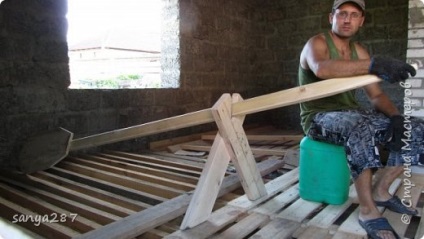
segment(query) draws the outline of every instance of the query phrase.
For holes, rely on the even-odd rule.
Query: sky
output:
[[[141,27],[147,31],[158,31],[160,28],[160,23],[161,19],[160,15],[161,7],[161,0],[68,0],[68,12],[67,16],[68,20],[68,43],[72,44],[97,33],[99,33],[111,27],[118,26],[132,26]]]

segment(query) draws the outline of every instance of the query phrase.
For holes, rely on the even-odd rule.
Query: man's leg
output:
[[[364,221],[378,218],[382,217],[381,213],[378,210],[375,204],[374,200],[372,196],[372,173],[371,169],[366,169],[355,179],[354,183],[357,193],[359,204],[359,220]],[[382,230],[377,233],[381,238],[386,238],[390,239],[392,238],[396,238],[394,234],[390,231]],[[384,184],[390,180],[386,174],[385,178],[383,175],[382,183],[384,180]],[[389,185],[390,186],[391,182]]]
[[[372,173],[371,168],[380,168],[382,166],[376,145],[379,143],[378,136],[384,135],[384,131],[388,126],[389,122],[387,118],[382,117],[374,120],[373,115],[364,114],[358,111],[350,111],[346,112],[328,112],[317,115],[308,135],[316,139],[345,146],[349,164],[352,174],[357,192],[359,203],[359,218],[362,222],[373,219],[381,218],[382,216],[377,208],[373,197],[372,188]],[[388,174],[381,178],[380,187],[387,190],[398,174],[392,177]],[[396,238],[394,234],[388,230],[381,230],[376,233],[382,238]]]
[[[385,201],[389,200],[392,196],[389,192],[389,188],[395,179],[402,174],[403,170],[403,166],[398,166],[396,167],[387,167],[383,169],[380,169],[380,173],[374,185],[372,194],[375,201]]]

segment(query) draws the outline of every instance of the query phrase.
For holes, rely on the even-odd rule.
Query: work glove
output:
[[[409,73],[412,77],[416,75],[416,71],[414,67],[409,64],[393,58],[380,56],[376,56],[371,58],[371,63],[369,67],[369,73],[376,75],[380,78],[390,83],[394,83],[405,80],[409,77]]]
[[[385,141],[387,142],[386,147],[394,151],[400,151],[404,145],[405,144],[401,141],[404,136],[405,129],[404,124],[404,117],[400,115],[395,115],[397,116],[392,116],[390,119],[390,124],[388,130],[386,134]]]

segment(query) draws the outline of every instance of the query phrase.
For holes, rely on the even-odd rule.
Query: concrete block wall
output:
[[[164,23],[167,27],[162,41],[178,44],[165,44],[162,50],[164,55],[162,70],[166,89],[124,90],[67,90],[70,82],[66,36],[67,30],[66,14],[67,10],[67,0],[3,0],[0,5],[0,91],[1,106],[0,124],[8,126],[0,128],[0,167],[16,169],[20,148],[27,138],[60,127],[73,132],[76,138],[144,123],[211,107],[223,93],[241,92],[246,97],[260,94],[266,86],[255,80],[255,64],[266,55],[248,57],[251,53],[248,47],[263,46],[260,36],[263,32],[253,32],[251,28],[253,16],[256,10],[254,1],[238,0],[232,1],[164,0]],[[145,138],[141,138],[105,146],[115,148],[134,151],[147,148],[149,141],[208,130],[217,127],[213,124],[209,124]],[[266,117],[247,117],[247,121],[266,119]]]
[[[333,1],[299,0],[218,0],[214,1],[194,0],[164,0],[164,23],[171,27],[166,30],[163,41],[178,43],[165,45],[162,50],[164,55],[162,67],[167,88],[138,90],[68,90],[69,80],[69,71],[66,36],[67,31],[66,12],[67,0],[3,0],[0,5],[0,111],[0,124],[4,126],[0,128],[0,167],[13,168],[22,143],[29,137],[61,126],[73,132],[76,138],[161,119],[211,107],[223,93],[240,93],[244,99],[297,86],[297,75],[298,59],[301,48],[309,37],[328,28],[328,16]],[[358,37],[370,48],[371,53],[383,53],[405,60],[408,28],[408,0],[367,0],[367,23]],[[246,122],[264,122],[288,129],[299,128],[298,105],[247,116]],[[207,130],[216,127],[211,124],[167,133],[147,138],[136,139],[105,146],[134,151],[146,148],[149,141]],[[388,86],[391,95],[403,100],[403,90]]]
[[[424,5],[423,1],[417,0],[409,0],[409,6],[408,43],[407,58],[408,62],[416,65],[418,69],[416,77],[409,79],[404,86],[405,88],[405,109],[404,113],[424,119],[424,41],[423,43],[424,35]]]

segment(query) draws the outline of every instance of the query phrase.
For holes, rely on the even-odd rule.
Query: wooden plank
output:
[[[284,156],[286,151],[285,150],[277,149],[261,148],[255,147],[251,147],[251,150],[253,154],[258,155],[271,155]],[[188,150],[199,151],[209,152],[211,150],[211,146],[207,145],[197,145],[191,143],[191,142],[189,143],[185,143],[180,145],[180,148],[184,150]]]
[[[184,214],[189,204],[193,194],[185,194],[169,200],[165,202],[129,216],[121,220],[108,224],[97,230],[89,232],[77,237],[77,238],[94,239],[102,238],[103,239],[110,239],[117,238],[122,239],[133,238],[176,218]],[[218,196],[219,197],[240,187],[239,178],[235,175],[231,175],[224,178],[221,189],[220,190]],[[257,164],[262,176],[270,173],[281,167],[283,163],[278,160],[267,160]]]
[[[349,198],[346,202],[340,205],[329,205],[324,208],[321,212],[308,222],[308,225],[321,228],[329,228],[345,211],[348,208],[352,205],[352,199]]]
[[[297,141],[301,142],[300,141],[304,136],[300,134],[301,135],[268,135],[270,134],[264,135],[252,135],[247,133],[246,136],[249,141]],[[213,135],[204,135],[204,133],[201,137],[202,140],[213,140]]]
[[[167,148],[168,146],[175,145],[186,142],[200,139],[203,134],[204,133],[197,133],[199,134],[194,134],[183,136],[178,137],[174,137],[170,139],[161,140],[157,141],[149,142],[149,149],[154,150],[163,150]]]
[[[212,147],[212,150],[207,161],[203,172],[200,177],[198,185],[195,190],[194,194],[181,225],[181,229],[185,229],[193,227],[204,221],[209,217],[211,213],[220,188],[225,175],[226,169],[231,157],[230,151],[229,147],[219,133],[218,133]]]
[[[31,185],[39,189],[41,189],[70,200],[104,211],[121,217],[124,217],[135,212],[135,211],[113,204],[107,202],[103,200],[74,191],[52,183],[51,182],[28,175],[28,180],[23,180],[21,181],[27,185]]]
[[[296,184],[276,196],[272,198],[262,205],[261,205],[253,210],[253,212],[260,213],[268,215],[272,215],[287,205],[291,203],[298,198],[299,198],[299,193],[298,184]]]
[[[135,168],[130,166],[126,168],[118,164],[113,165],[100,162],[96,162],[90,159],[96,158],[96,156],[88,156],[87,159],[74,157],[68,157],[66,162],[71,162],[80,165],[82,165],[93,168],[103,171],[113,173],[118,175],[130,177],[136,179],[142,180],[142,181],[163,186],[168,187],[172,189],[187,191],[193,190],[195,188],[195,184],[190,184],[178,181],[174,179],[169,179],[165,177],[161,177],[140,172],[133,170]]]
[[[183,163],[187,165],[191,165],[202,168],[206,162],[206,159],[197,157],[186,156],[180,155],[176,155],[171,153],[160,151],[146,151],[148,152],[143,152],[143,155],[153,157],[164,160],[170,161],[174,160],[178,160]]]
[[[137,154],[118,151],[107,151],[107,153],[102,153],[98,154],[98,155],[119,160],[130,162],[135,164],[139,163],[140,164],[144,164],[148,165],[152,167],[159,166],[166,168],[176,168],[182,170],[186,170],[196,172],[201,172],[203,169],[203,164],[196,166],[188,164],[186,160],[178,160],[175,156],[173,160],[165,160],[155,157],[150,157],[146,155]]]
[[[234,157],[231,157],[233,165],[235,166],[238,174],[241,179],[242,186],[247,196],[250,200],[256,200],[267,194],[262,178],[257,168],[255,159],[253,155],[248,142],[242,125],[243,121],[236,117],[232,118],[231,113],[232,99],[229,94],[224,94],[213,107],[212,113],[219,130],[219,131],[225,142],[232,146],[227,149],[234,153]]]
[[[233,116],[250,114],[300,103],[326,97],[374,83],[380,82],[382,80],[373,75],[363,75],[365,76],[360,76],[344,78],[337,78],[325,80],[285,90],[248,99],[237,103],[233,105]]]
[[[155,198],[150,194],[124,186],[119,185],[108,181],[107,180],[103,180],[82,174],[78,173],[68,170],[56,167],[47,170],[48,172],[76,182],[89,185],[104,190],[127,197],[128,198],[142,202],[146,205],[154,205],[160,203],[163,199],[159,198]]]
[[[316,227],[325,228],[329,228],[345,211],[345,210],[351,206],[354,200],[353,197],[356,196],[355,188],[354,184],[352,184],[349,189],[350,194],[348,200],[344,203],[340,205],[328,205],[316,215],[308,222],[308,225]]]
[[[165,237],[169,239],[177,238],[182,239],[200,239],[207,238],[211,236],[218,231],[222,229],[228,225],[236,221],[238,217],[239,217],[243,214],[243,210],[229,206],[227,206],[217,210],[212,214],[211,214],[209,218],[200,224],[195,227],[189,229],[183,230],[179,230]]]
[[[273,239],[277,238],[282,239],[291,239],[292,237],[292,233],[297,230],[300,226],[301,225],[300,223],[285,219],[279,218],[275,218],[269,223],[251,237],[251,238],[258,239]]]
[[[298,235],[297,239],[312,239],[310,238],[317,239],[328,239],[332,238],[332,234],[331,236],[329,229],[322,228],[310,226],[307,227],[307,228],[303,230],[303,232]]]
[[[355,77],[330,79],[269,94],[234,103],[232,112],[232,116],[245,115],[296,104],[303,102],[317,99],[333,95],[381,81],[382,80],[373,75],[364,75]],[[205,109],[203,110],[189,113],[130,127],[72,140],[70,150],[71,151],[83,149],[140,137],[198,125],[213,122],[214,119],[212,115],[211,109]]]
[[[114,204],[136,211],[140,211],[151,206],[142,202],[125,197],[124,196],[115,194],[111,192],[100,189],[84,184],[80,183],[46,172],[42,171],[36,173],[32,174],[32,176],[38,178],[46,180],[69,189],[75,191],[94,197],[99,198],[110,203]]]
[[[55,166],[65,169],[81,174],[83,174],[97,179],[101,179],[107,181],[136,190],[147,193],[152,199],[163,201],[167,199],[175,197],[184,192],[184,191],[172,189],[170,188],[136,179],[111,173],[82,165],[72,163],[65,161],[63,161]]]
[[[9,179],[3,178],[5,177],[0,176],[0,180],[14,185],[26,190],[29,193],[35,195],[52,204],[62,208],[75,214],[81,215],[89,219],[97,222],[102,225],[104,225],[120,219],[122,217],[117,216],[77,202],[67,199],[46,191],[38,189],[38,188]]]
[[[358,222],[359,214],[359,208],[356,208],[350,215],[340,226],[338,231],[343,232],[341,233],[353,234],[361,237],[366,238],[367,234],[365,230],[362,228]]]
[[[144,136],[166,132],[179,129],[213,122],[213,119],[211,109],[206,109],[189,113],[182,115],[146,123],[139,125],[94,135],[72,140],[70,151],[73,151],[97,146],[131,139]]]
[[[246,237],[262,226],[270,221],[270,219],[268,216],[261,214],[254,213],[245,217],[239,221],[234,225],[224,231],[225,232],[215,234],[211,239],[242,239]]]
[[[300,169],[296,168],[287,173],[286,173],[271,181],[265,184],[265,187],[267,191],[267,195],[253,201],[248,198],[246,194],[228,203],[230,205],[248,210],[267,200],[275,195],[280,192],[286,189],[296,182],[298,181],[299,174],[299,170]]]
[[[48,215],[49,218],[58,220],[57,222],[74,230],[81,233],[87,232],[95,229],[101,227],[101,225],[76,214],[74,214],[61,208],[46,202],[38,198],[28,194],[26,194],[16,189],[1,183],[0,184],[0,193],[4,199],[19,205],[23,205],[27,208],[29,208],[35,213],[42,215]],[[13,221],[14,218],[8,218],[9,221]]]
[[[109,159],[97,156],[88,155],[82,158],[78,158],[78,162],[79,161],[86,164],[84,165],[89,165],[95,162],[101,163],[101,164],[115,167],[120,169],[126,172],[127,171],[136,172],[145,177],[140,178],[148,179],[151,178],[155,181],[158,181],[154,179],[160,178],[165,181],[172,180],[176,183],[180,183],[190,188],[194,187],[197,183],[199,177],[195,177],[168,171],[168,170],[159,169],[151,168],[149,167],[117,160]],[[71,161],[75,160],[75,158],[67,157]]]
[[[26,228],[37,234],[41,235],[47,238],[72,238],[79,235],[79,233],[60,224],[56,223],[52,223],[49,221],[45,221],[41,220],[43,215],[40,215],[12,202],[8,201],[1,197],[0,198],[0,210],[5,217],[11,219],[12,224],[14,222],[21,226]],[[51,217],[48,219],[51,220]],[[21,220],[21,222],[18,221]]]
[[[333,239],[367,239],[370,238],[366,235],[358,235],[344,232],[340,231],[337,231],[332,238]]]
[[[301,222],[314,211],[322,205],[322,203],[313,202],[304,200],[300,198],[297,200],[287,208],[280,213],[275,216],[277,217],[284,218],[286,219],[295,221],[300,223]]]

